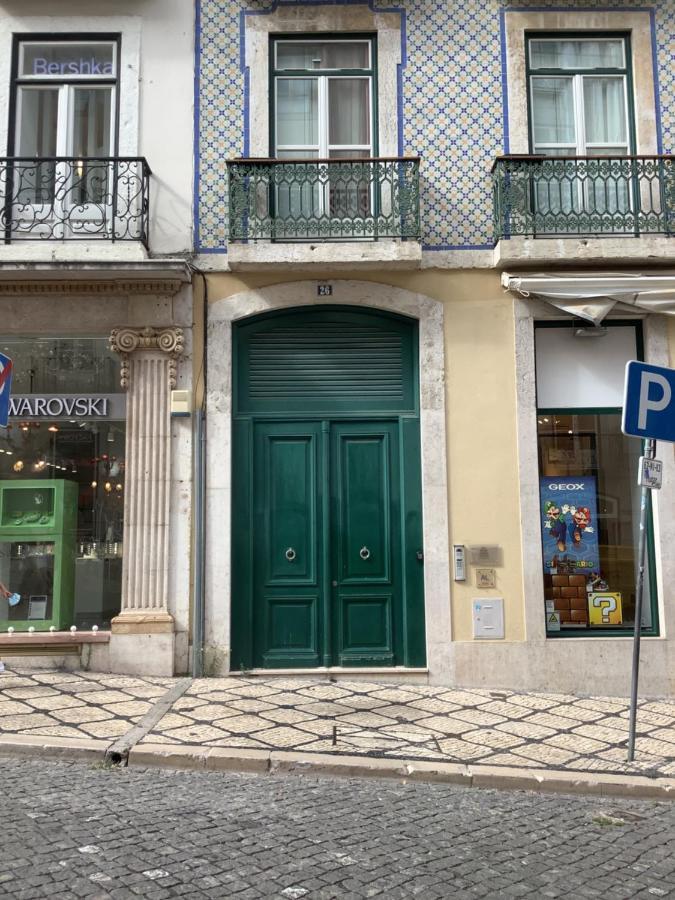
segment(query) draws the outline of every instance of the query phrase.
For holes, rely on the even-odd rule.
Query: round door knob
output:
[[[285,552],[285,556],[288,561],[292,561],[295,560],[296,556],[296,551],[291,547],[289,547]]]
[[[371,554],[369,549],[365,546],[363,546],[359,552],[360,557],[364,560],[368,560],[370,558]]]

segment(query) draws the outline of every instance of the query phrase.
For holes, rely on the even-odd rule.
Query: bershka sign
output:
[[[81,419],[104,418],[121,419],[125,417],[125,395],[36,395],[12,396],[9,409],[9,416],[14,418],[29,419],[47,418],[54,419]]]
[[[70,75],[79,76],[83,75],[96,76],[113,76],[113,65],[111,61],[105,62],[92,57],[58,61],[52,61],[42,57],[37,57],[33,59],[32,75],[38,76],[61,75]]]

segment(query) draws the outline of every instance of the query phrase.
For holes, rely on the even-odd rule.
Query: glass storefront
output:
[[[0,629],[38,630],[97,627],[107,629],[120,608],[125,475],[125,405],[119,386],[119,365],[105,338],[13,338],[0,341],[0,349],[13,360],[12,413],[8,430],[0,429]]]
[[[566,326],[536,329],[538,410],[537,415],[541,530],[547,631],[548,635],[632,633],[634,627],[640,499],[637,477],[641,441],[621,434],[621,405],[625,361],[640,356],[638,325],[613,325],[594,333],[589,329]],[[650,520],[645,588],[645,603],[642,626],[653,634],[656,624],[652,537]]]

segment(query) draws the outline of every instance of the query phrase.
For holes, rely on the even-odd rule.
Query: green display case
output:
[[[32,625],[36,631],[48,631],[52,625],[58,630],[69,628],[73,621],[73,615],[78,489],[77,483],[63,480],[0,481],[0,583],[22,599],[12,607],[4,594],[0,598],[0,630],[5,631],[11,626],[17,631],[27,631]]]

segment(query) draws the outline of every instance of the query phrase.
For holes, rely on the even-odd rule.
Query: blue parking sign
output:
[[[12,373],[12,360],[8,357],[0,353],[0,427],[7,427],[9,414]]]
[[[622,423],[622,430],[624,434],[638,437],[675,443],[675,369],[657,366],[631,360],[626,366],[626,374]]]

